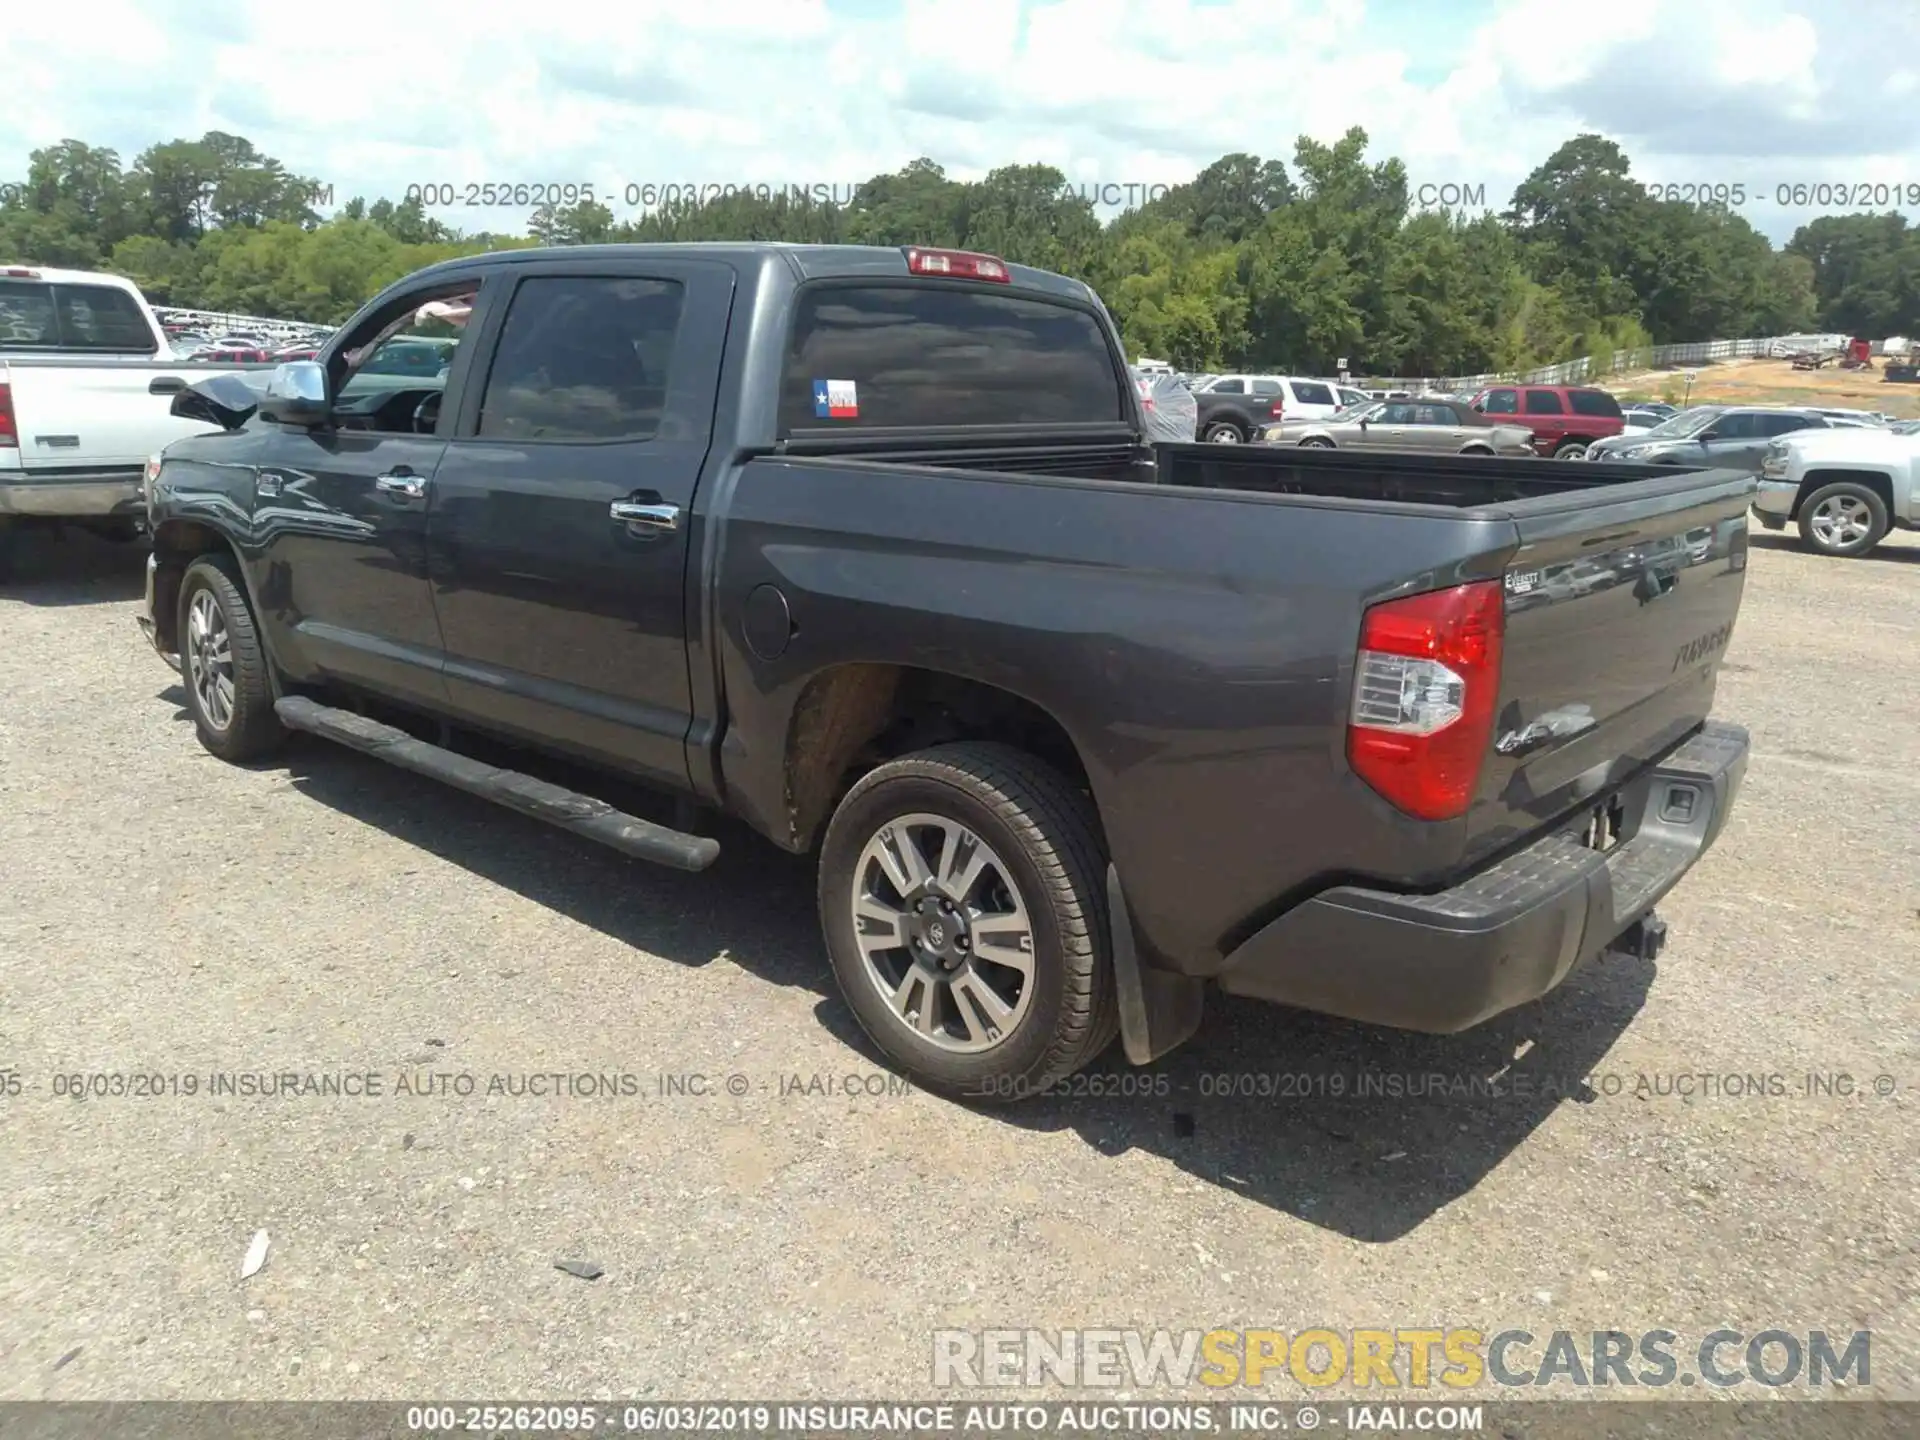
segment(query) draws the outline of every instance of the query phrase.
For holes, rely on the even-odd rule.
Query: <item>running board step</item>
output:
[[[400,730],[346,710],[321,705],[306,697],[290,696],[276,701],[275,711],[283,725],[333,741],[639,858],[687,871],[703,871],[716,860],[721,850],[717,840],[688,834],[631,816],[600,800],[509,770],[499,769],[417,739]]]

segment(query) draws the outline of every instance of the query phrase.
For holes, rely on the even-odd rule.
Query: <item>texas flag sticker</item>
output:
[[[851,380],[818,379],[813,382],[815,413],[817,418],[858,418],[856,383]]]

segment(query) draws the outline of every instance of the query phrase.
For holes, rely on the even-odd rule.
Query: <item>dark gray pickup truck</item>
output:
[[[958,1094],[1009,1098],[1047,1088],[1121,1038],[1142,1064],[1191,1036],[1209,987],[1413,1030],[1452,1032],[1543,994],[1604,949],[1654,953],[1665,930],[1652,910],[1724,826],[1746,765],[1746,732],[1708,718],[1743,591],[1751,478],[1720,471],[1147,443],[1115,326],[1083,284],[965,252],[741,244],[524,250],[465,258],[418,273],[376,297],[314,362],[283,367],[260,394],[237,376],[209,380],[174,403],[224,429],[171,444],[147,485],[154,544],[144,627],[181,674],[200,741],[233,762],[263,757],[291,730],[313,732],[651,860],[699,870],[719,852],[697,816],[726,811],[789,851],[818,850],[819,921],[846,999],[881,1051],[920,1082]],[[650,781],[686,800],[670,829],[497,761],[504,743],[528,769]],[[462,327],[445,377],[382,376],[366,362],[423,313]]]

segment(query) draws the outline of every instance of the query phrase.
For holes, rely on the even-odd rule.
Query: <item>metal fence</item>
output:
[[[329,332],[328,327],[293,321],[225,312],[215,312],[171,306],[153,306],[154,313],[163,325],[178,325],[200,330],[216,336],[235,333],[260,335],[277,340],[302,340]]]
[[[1350,383],[1363,388],[1418,390],[1470,391],[1496,384],[1565,384],[1597,379],[1610,375],[1749,357],[1775,357],[1807,352],[1831,352],[1845,347],[1850,337],[1838,334],[1800,334],[1619,349],[1604,355],[1592,355],[1528,371],[1440,377],[1357,377]],[[1875,355],[1884,353],[1881,341],[1873,345]]]

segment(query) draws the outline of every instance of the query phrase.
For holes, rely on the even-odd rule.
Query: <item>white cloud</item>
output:
[[[1920,9],[1904,0],[1612,0],[1600,25],[1550,0],[842,0],[741,0],[705,8],[674,0],[553,0],[535,9],[502,0],[332,0],[324,9],[240,0],[95,0],[70,6],[16,5],[8,24],[10,101],[0,114],[0,180],[19,177],[30,149],[68,136],[116,146],[126,160],[154,141],[228,128],[346,196],[399,196],[413,182],[590,181],[617,200],[628,181],[847,185],[928,154],[965,179],[1003,163],[1052,162],[1078,182],[1173,184],[1230,149],[1289,161],[1299,133],[1330,141],[1355,123],[1370,132],[1375,156],[1401,155],[1415,183],[1483,185],[1493,207],[1564,138],[1590,128],[1620,140],[1643,180],[1743,183],[1757,196],[1748,216],[1778,238],[1814,214],[1771,204],[1780,185],[1838,180],[1920,181],[1920,144],[1884,108],[1913,89]],[[470,228],[516,224],[519,213],[445,210],[442,217]]]

